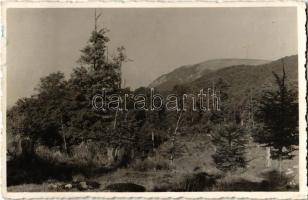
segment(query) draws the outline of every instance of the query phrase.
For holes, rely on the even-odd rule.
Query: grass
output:
[[[171,169],[170,163],[164,159],[154,158],[153,157],[149,157],[144,160],[138,159],[133,162],[129,167],[136,171],[154,171],[163,170],[167,170]]]
[[[264,148],[260,147],[251,142],[250,152],[248,156],[252,159],[246,169],[239,169],[235,172],[222,176],[222,172],[216,168],[211,156],[214,152],[214,149],[210,142],[209,136],[203,135],[196,135],[192,138],[185,136],[179,136],[177,141],[183,144],[183,153],[171,163],[168,156],[163,154],[167,144],[163,144],[156,150],[156,154],[143,160],[138,160],[125,167],[115,169],[112,171],[100,170],[96,167],[88,168],[71,165],[69,171],[65,171],[64,165],[56,165],[52,168],[46,168],[43,161],[40,166],[35,165],[23,171],[32,171],[36,173],[41,170],[48,169],[49,174],[51,169],[55,172],[51,176],[47,176],[42,173],[43,179],[26,183],[22,182],[15,182],[8,187],[8,191],[56,191],[48,187],[50,183],[57,184],[55,183],[67,184],[72,182],[74,178],[89,181],[94,181],[101,184],[95,191],[110,191],[110,186],[115,184],[121,188],[126,183],[136,184],[144,187],[146,191],[213,191],[288,191],[298,190],[298,155],[292,160],[283,161],[283,170],[293,169],[294,173],[289,175],[291,180],[284,179],[284,184],[274,184],[275,182],[282,183],[283,181],[277,181],[277,175],[273,172],[278,166],[277,162],[273,160],[271,168],[265,168],[265,158],[266,152]],[[71,164],[75,164],[76,160],[72,159],[58,157],[56,161],[55,157],[48,160],[58,163],[58,160],[67,161]],[[11,182],[16,174],[12,173],[8,173]],[[20,168],[21,163],[15,163],[15,167]],[[13,169],[10,164],[14,163],[8,163],[8,170]],[[69,175],[61,179],[60,174]],[[20,180],[22,174],[17,173]],[[294,182],[293,187],[288,183]],[[30,174],[33,178],[35,175]]]

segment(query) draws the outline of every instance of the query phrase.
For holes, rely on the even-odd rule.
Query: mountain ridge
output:
[[[188,88],[198,91],[202,88],[206,88],[211,87],[213,83],[217,83],[219,79],[223,80],[229,87],[228,91],[225,91],[236,101],[240,101],[246,95],[251,92],[252,92],[257,96],[261,94],[261,91],[270,88],[275,88],[276,86],[274,77],[273,72],[281,76],[283,72],[283,65],[287,78],[287,83],[292,89],[293,87],[296,91],[298,87],[298,55],[294,55],[290,56],[287,56],[271,62],[265,64],[253,66],[240,65],[223,68],[204,75],[201,77],[191,82],[182,85]]]
[[[196,64],[188,65],[181,66],[168,73],[162,75],[150,83],[148,87],[157,88],[163,88],[167,90],[171,89],[178,84],[182,84],[193,81],[199,78],[203,75],[229,66],[238,65],[253,65],[251,66],[272,62],[267,60],[253,59],[249,59],[227,58],[223,58],[221,59],[213,59],[202,62]]]

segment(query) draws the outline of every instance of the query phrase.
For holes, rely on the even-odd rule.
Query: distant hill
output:
[[[238,100],[250,90],[257,92],[267,87],[273,87],[274,78],[272,72],[276,72],[278,75],[282,75],[282,65],[284,64],[286,74],[288,78],[289,84],[297,88],[298,76],[298,58],[296,55],[286,57],[265,64],[250,66],[252,65],[238,65],[224,68],[205,74],[197,79],[189,83],[183,84],[194,90],[199,90],[202,88],[206,88],[211,87],[213,83],[217,83],[218,79],[222,79],[226,84],[230,86],[228,93]]]
[[[149,87],[157,88],[161,90],[170,90],[176,85],[180,84],[184,84],[196,80],[204,75],[209,74],[220,69],[231,66],[240,65],[253,65],[251,66],[263,64],[270,62],[265,60],[247,59],[216,59],[214,60],[210,60],[196,64],[192,65],[188,65],[180,67],[167,74],[162,75],[151,83]]]

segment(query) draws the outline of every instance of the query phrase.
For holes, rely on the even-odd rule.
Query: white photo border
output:
[[[139,1],[107,1],[103,2],[73,1],[49,1],[15,2],[13,1],[1,3],[1,27],[0,36],[1,42],[0,55],[0,60],[1,94],[0,92],[2,111],[0,116],[1,124],[1,190],[4,198],[69,198],[100,198],[107,199],[111,198],[128,199],[135,199],[139,198],[143,199],[152,198],[158,199],[171,198],[196,199],[208,199],[219,198],[228,199],[232,198],[265,199],[307,199],[307,180],[306,157],[307,153],[306,144],[307,136],[306,127],[307,129],[306,116],[307,107],[306,100],[306,86],[307,86],[305,74],[305,66],[306,60],[305,56],[306,46],[306,34],[305,30],[306,16],[305,10],[306,6],[303,1],[265,1],[259,2],[253,1],[249,2],[235,1],[206,1],[201,2],[191,1],[187,1],[183,2],[174,0],[168,1],[151,2]],[[6,11],[10,8],[171,8],[174,7],[187,7],[191,8],[198,7],[287,7],[297,7],[297,23],[298,45],[298,78],[299,100],[299,191],[295,192],[146,192],[142,193],[126,192],[8,192],[6,184],[6,101],[7,89],[6,85],[7,76],[6,53],[6,30],[7,25],[6,20]]]

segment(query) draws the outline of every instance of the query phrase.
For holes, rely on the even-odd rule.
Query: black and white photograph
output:
[[[299,192],[302,186],[303,166],[301,146],[301,135],[306,133],[304,122],[305,106],[304,92],[306,83],[304,79],[305,67],[301,60],[304,54],[300,51],[299,6],[251,6],[247,7],[98,7],[76,8],[69,7],[57,8],[6,8],[6,38],[5,149],[5,182],[8,193],[33,192],[72,193],[96,192],[111,193],[155,193],[236,192]]]

